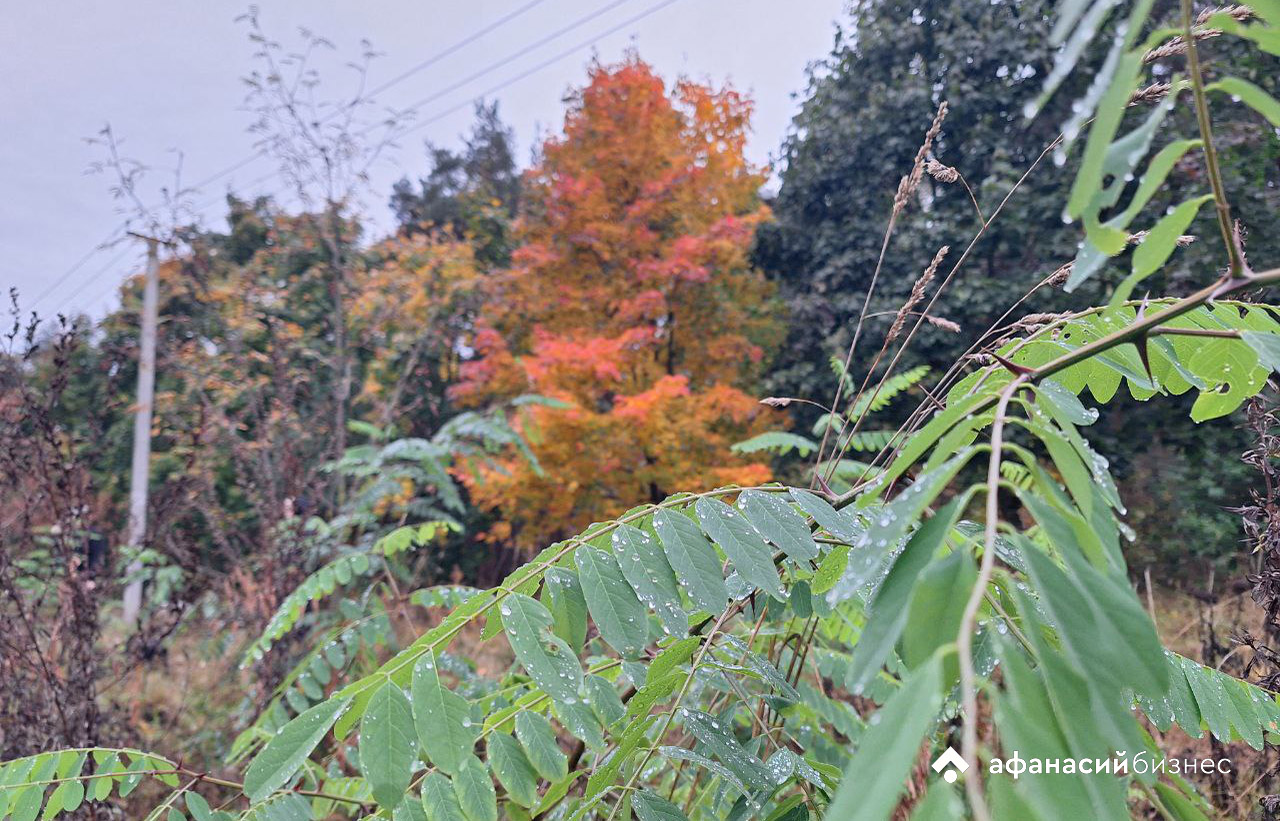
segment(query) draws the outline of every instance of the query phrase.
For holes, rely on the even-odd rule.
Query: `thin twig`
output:
[[[962,730],[962,756],[969,765],[965,773],[966,792],[975,817],[979,821],[992,821],[985,798],[977,753],[978,740],[977,731],[978,718],[976,676],[972,658],[972,643],[976,617],[995,569],[995,545],[999,520],[999,491],[1001,480],[1000,468],[1005,421],[1009,402],[1026,381],[1026,375],[1018,375],[1001,393],[992,425],[990,455],[987,478],[984,547],[979,573],[964,610],[957,639],[962,707],[965,718]]]

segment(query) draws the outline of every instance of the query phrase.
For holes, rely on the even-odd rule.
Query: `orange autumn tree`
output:
[[[743,157],[752,103],[739,93],[682,80],[669,89],[651,67],[633,55],[617,66],[592,66],[589,84],[571,97],[562,135],[544,143],[539,164],[528,172],[512,267],[494,276],[473,342],[475,358],[464,365],[454,396],[468,403],[485,403],[533,392],[561,401],[562,407],[531,406],[522,425],[542,470],[513,457],[504,471],[491,471],[470,488],[477,504],[502,516],[490,536],[530,548],[681,489],[762,482],[771,477],[767,465],[731,453],[730,445],[759,431],[765,422],[757,401],[747,392],[780,336],[771,287],[749,261],[754,228],[769,215],[757,196],[765,175]]]

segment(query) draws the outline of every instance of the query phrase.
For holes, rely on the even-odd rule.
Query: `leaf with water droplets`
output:
[[[903,537],[920,518],[922,514],[972,456],[974,449],[969,446],[940,466],[919,476],[916,481],[878,511],[870,513],[871,524],[863,538],[850,551],[848,563],[840,580],[828,593],[828,602],[833,606],[852,597],[871,580]]]
[[[415,665],[412,682],[413,716],[422,749],[432,764],[445,773],[452,775],[456,773],[465,755],[471,754],[479,728],[472,723],[470,705],[465,698],[446,687],[439,677],[437,660],[434,653],[428,652]]]
[[[798,488],[791,488],[789,492],[791,496],[804,511],[821,527],[834,537],[852,544],[866,531],[855,514],[847,510],[837,510],[824,499],[809,491]]]
[[[645,789],[639,789],[631,795],[631,803],[639,821],[687,821],[686,817],[678,807],[665,799]]]
[[[577,702],[583,681],[583,672],[576,655],[561,638],[551,633],[549,629],[553,622],[552,616],[543,605],[528,596],[516,593],[506,597],[500,605],[503,625],[514,653],[536,684],[554,700],[570,704]]]
[[[655,512],[653,519],[655,529],[662,543],[670,564],[688,596],[696,606],[709,613],[719,613],[727,607],[728,597],[720,562],[712,546],[692,519],[679,512],[662,509]]]
[[[817,557],[819,550],[803,518],[778,494],[748,489],[740,494],[738,505],[757,531],[794,561],[805,562]]]
[[[859,695],[885,663],[906,626],[908,618],[908,604],[922,572],[932,561],[972,494],[966,493],[951,501],[923,524],[912,536],[904,550],[897,556],[885,580],[878,589],[868,608],[866,624],[854,647],[848,668],[847,689]]]
[[[613,684],[604,678],[598,675],[591,674],[586,677],[585,684],[586,699],[592,710],[604,727],[611,727],[626,715],[626,708]]]
[[[690,762],[722,778],[745,795],[749,790],[738,776],[726,766],[694,750],[673,746],[659,746],[658,751],[663,757],[676,762]]]
[[[622,524],[613,533],[612,542],[621,571],[642,602],[655,611],[667,631],[677,635],[684,635],[688,629],[688,619],[681,601],[675,575],[657,538],[630,525]]]
[[[456,796],[464,814],[469,821],[498,821],[498,811],[495,790],[487,768],[481,761],[473,756],[467,756],[453,780],[453,785]]]
[[[552,567],[547,570],[544,577],[542,600],[553,616],[552,632],[564,640],[572,647],[581,647],[585,644],[587,628],[587,604],[583,595],[578,575],[572,568]]]
[[[588,609],[605,641],[627,659],[639,658],[648,642],[648,625],[647,610],[623,575],[614,557],[602,550],[584,545],[575,552],[575,559],[581,578]]]
[[[526,756],[524,751],[514,738],[504,733],[493,733],[487,739],[488,757],[499,782],[512,800],[523,807],[533,807],[538,801],[538,779],[533,767]]]
[[[820,773],[806,760],[791,750],[784,747],[780,749],[766,761],[766,768],[779,786],[791,779],[798,776],[813,786],[825,791],[827,786]]]
[[[1258,355],[1259,363],[1263,366],[1273,371],[1280,371],[1280,334],[1255,331],[1242,331],[1241,336],[1242,340]]]
[[[695,505],[696,512],[704,530],[723,550],[736,570],[746,581],[781,601],[786,601],[786,596],[773,561],[772,549],[742,514],[718,499],[703,497]]]
[[[598,720],[594,713],[586,703],[579,699],[572,701],[556,701],[552,703],[553,713],[567,731],[593,749],[601,750],[605,749],[606,741]]]
[[[740,654],[745,664],[784,697],[792,701],[800,701],[800,695],[787,679],[772,662],[751,650],[746,643],[735,637],[726,635],[723,639],[725,645],[732,648],[736,654]]]
[[[1036,387],[1037,398],[1056,411],[1055,415],[1076,425],[1087,426],[1093,424],[1098,418],[1099,414],[1096,409],[1086,408],[1075,394],[1053,379],[1046,378],[1038,383]]]
[[[424,778],[421,788],[422,805],[429,821],[467,821],[456,793],[449,779],[438,772],[431,772]]]
[[[516,715],[515,728],[516,735],[523,747],[531,764],[540,776],[549,781],[557,781],[567,775],[567,757],[559,745],[553,727],[543,715],[526,710]]]
[[[414,733],[412,708],[409,700],[399,686],[388,680],[372,697],[361,721],[359,736],[359,761],[361,770],[369,784],[374,799],[383,807],[394,808],[403,800],[409,785],[417,751]]]
[[[722,720],[702,711],[682,708],[679,713],[687,730],[739,778],[754,789],[763,790],[771,788],[772,783],[763,763],[737,742]]]
[[[287,784],[347,707],[351,699],[333,698],[307,710],[290,721],[263,747],[246,771],[244,793],[255,803],[263,800],[273,792]]]

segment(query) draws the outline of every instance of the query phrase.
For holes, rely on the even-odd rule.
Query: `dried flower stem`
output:
[[[948,105],[944,100],[939,106],[922,144],[915,157],[911,171],[903,177],[895,197],[877,261],[855,328],[855,332],[844,361],[831,407],[835,409],[839,408],[843,393],[844,383],[852,362],[878,281],[891,237],[896,226],[896,222],[910,194],[918,184],[923,171],[923,164],[940,130],[948,110]],[[815,456],[814,485],[818,479],[816,466],[821,463],[830,435],[831,426],[827,426]]]

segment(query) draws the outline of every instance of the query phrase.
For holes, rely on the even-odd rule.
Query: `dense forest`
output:
[[[106,316],[38,316],[13,292],[0,390],[0,819],[607,819],[1280,818],[1280,465],[1280,310],[1267,304],[1280,269],[1280,5],[1097,0],[974,2],[855,0],[810,77],[774,167],[749,162],[753,100],[727,83],[662,76],[638,53],[590,63],[566,98],[563,120],[523,162],[498,104],[483,101],[458,144],[428,144],[419,172],[376,194],[397,225],[379,236],[362,186],[397,124],[361,120],[367,101],[319,101],[306,91],[313,68],[248,20],[262,70],[248,79],[252,132],[287,182],[287,197],[227,197],[216,228],[137,204],[137,168],[106,132],[104,168],[152,254],[158,318],[143,540],[131,544],[130,506],[148,272],[129,277]]]

